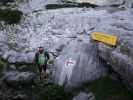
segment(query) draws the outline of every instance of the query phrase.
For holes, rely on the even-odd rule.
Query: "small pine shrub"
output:
[[[4,21],[9,24],[14,24],[19,22],[20,21],[23,14],[21,11],[16,10],[4,9],[0,9],[0,20],[3,21]]]

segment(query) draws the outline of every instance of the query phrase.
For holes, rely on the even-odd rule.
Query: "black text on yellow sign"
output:
[[[118,37],[116,36],[105,33],[101,32],[92,32],[91,35],[92,39],[95,40],[105,43],[111,45],[115,46],[117,43]]]

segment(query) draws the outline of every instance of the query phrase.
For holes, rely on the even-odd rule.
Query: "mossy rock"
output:
[[[4,21],[9,24],[15,24],[20,22],[18,21],[20,21],[23,14],[21,11],[8,9],[0,9],[0,20],[3,21]]]

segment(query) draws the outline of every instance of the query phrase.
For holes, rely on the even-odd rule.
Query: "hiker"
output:
[[[48,66],[47,65],[49,58],[49,53],[46,51],[45,51],[43,47],[38,47],[38,50],[35,55],[35,63],[37,64],[39,71],[40,75],[40,79],[42,79],[42,73],[44,70],[44,78],[47,78],[46,70]]]

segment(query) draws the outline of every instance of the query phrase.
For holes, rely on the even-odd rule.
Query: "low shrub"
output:
[[[21,11],[16,10],[4,9],[0,9],[0,20],[3,21],[4,21],[9,24],[14,24],[19,22],[20,21],[23,14]]]

